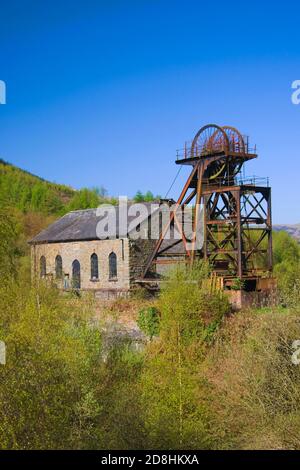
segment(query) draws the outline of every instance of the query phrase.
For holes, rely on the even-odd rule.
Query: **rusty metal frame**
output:
[[[237,149],[238,153],[234,154],[235,146],[225,145],[223,150],[218,147],[215,152],[203,155],[198,155],[197,148],[197,141],[202,131],[206,131],[209,126],[205,126],[195,135],[190,153],[185,149],[186,153],[192,156],[175,162],[179,164],[187,164],[192,165],[192,170],[170,215],[170,219],[163,229],[153,251],[147,261],[143,276],[145,280],[151,273],[152,267],[168,248],[178,245],[178,241],[171,245],[166,249],[160,250],[164,238],[171,225],[178,228],[186,253],[186,260],[192,263],[199,257],[208,261],[216,272],[219,270],[218,266],[223,265],[222,275],[229,276],[243,277],[261,275],[261,272],[270,273],[272,269],[272,228],[271,205],[271,188],[252,185],[235,184],[234,179],[227,175],[215,184],[206,177],[208,167],[215,162],[227,159],[233,173],[235,162],[238,168],[244,163],[258,155],[247,153],[250,145],[244,143],[242,136],[236,129],[228,126],[221,127],[212,125],[211,134],[215,131],[225,135],[225,143],[229,140],[226,132],[232,134],[238,143]],[[182,226],[176,214],[179,209],[192,202],[194,199],[197,208],[202,202],[204,206],[204,244],[201,251],[195,251],[196,231],[198,220],[198,210],[193,218],[192,250],[187,250],[187,238],[184,233]],[[261,258],[264,263],[261,269],[257,267],[255,261],[257,256]],[[256,235],[255,241],[252,234]],[[190,189],[191,193],[187,195]]]

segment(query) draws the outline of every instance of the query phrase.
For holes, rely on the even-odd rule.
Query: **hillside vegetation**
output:
[[[127,339],[117,342],[107,351],[101,321],[95,322],[95,304],[91,298],[70,295],[61,297],[56,289],[48,284],[30,285],[25,278],[1,272],[2,282],[0,288],[0,338],[7,345],[7,365],[0,367],[0,449],[292,449],[300,449],[299,427],[300,423],[300,366],[292,363],[293,342],[300,337],[300,305],[290,308],[278,306],[271,309],[247,311],[231,315],[227,299],[220,293],[208,293],[205,280],[210,270],[204,264],[197,266],[191,271],[182,267],[173,272],[158,298],[139,303],[143,311],[147,308],[159,312],[159,328],[143,350],[136,350]],[[119,300],[114,307],[122,310],[122,301],[128,306],[131,300]]]
[[[61,215],[71,210],[84,209],[97,207],[103,200],[107,201],[105,188],[96,188],[92,189],[84,188],[79,191],[67,186],[49,182],[41,178],[23,170],[0,159],[0,205],[12,207],[19,210],[23,213],[34,212],[38,212],[47,216],[52,215]]]
[[[274,225],[274,230],[277,231],[284,231],[288,233],[299,242],[300,242],[300,224],[287,224],[285,225]]]
[[[30,281],[30,266],[26,240],[67,208],[91,204],[93,198],[104,198],[100,191],[63,189],[2,163],[6,170],[1,177],[2,204],[0,210],[0,340],[5,342],[7,354],[6,366],[0,365],[0,449],[300,449],[300,401],[300,357],[293,343],[300,339],[300,249],[298,243],[285,232],[274,233],[274,257],[278,288],[277,304],[269,308],[248,310],[233,314],[224,293],[207,289],[210,267],[201,262],[192,268],[180,266],[170,273],[158,297],[145,300],[143,291],[136,292],[134,299],[117,300],[110,308],[111,317],[126,309],[131,310],[136,322],[149,338],[143,349],[134,347],[132,341],[125,337],[107,348],[103,318],[96,317],[99,307],[92,298],[71,293],[62,296],[55,286],[41,280],[36,283]],[[58,198],[63,207],[52,212],[48,197],[41,198],[38,206],[33,205],[32,199],[40,184],[45,194],[51,194]],[[29,188],[28,206],[20,205],[22,189]],[[5,188],[12,192],[5,198]]]

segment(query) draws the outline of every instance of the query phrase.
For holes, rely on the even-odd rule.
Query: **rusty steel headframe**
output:
[[[271,188],[263,185],[258,186],[252,182],[237,181],[237,176],[245,162],[257,157],[256,150],[249,149],[249,143],[236,128],[229,126],[220,126],[213,124],[209,124],[202,127],[196,134],[189,148],[186,144],[182,156],[178,154],[176,163],[182,165],[191,165],[192,169],[167,223],[161,230],[160,236],[152,253],[148,258],[144,274],[144,279],[154,274],[153,269],[157,261],[167,255],[166,250],[161,249],[166,234],[171,226],[176,226],[181,235],[186,255],[186,260],[193,264],[194,258],[202,258],[208,261],[216,273],[224,277],[255,278],[268,275],[272,270],[272,229],[271,206]],[[204,244],[201,250],[195,250],[196,227],[198,226],[199,211],[195,209],[193,217],[193,234],[190,240],[185,233],[177,215],[187,204],[194,204],[196,208],[203,204],[204,212]],[[187,242],[191,243],[192,249],[187,249]]]

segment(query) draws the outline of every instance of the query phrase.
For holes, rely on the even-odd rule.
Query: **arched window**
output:
[[[98,261],[98,257],[96,253],[93,253],[91,256],[91,280],[96,280],[99,278]]]
[[[40,277],[42,278],[46,276],[46,260],[45,256],[41,256],[40,261]]]
[[[78,260],[77,259],[73,261],[72,266],[72,287],[75,289],[80,289],[81,285],[80,272],[80,264]]]
[[[63,274],[62,269],[62,257],[59,255],[57,255],[55,259],[55,271],[56,279],[61,279]]]
[[[117,277],[117,257],[115,253],[113,252],[111,252],[109,256],[109,279],[113,279]]]

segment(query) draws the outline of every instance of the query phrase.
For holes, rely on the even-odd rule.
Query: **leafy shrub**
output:
[[[17,219],[12,215],[11,211],[0,209],[0,278],[1,280],[8,276],[16,276],[17,272],[18,264],[18,260],[21,254],[18,241],[20,229]]]
[[[153,296],[146,288],[140,287],[138,287],[133,290],[132,291],[130,297],[135,300],[145,300],[149,299]]]
[[[296,240],[293,239],[290,235],[285,232],[281,232],[277,233],[274,233],[274,273],[277,279],[278,287],[279,300],[284,306],[297,308],[300,304],[300,247]]]
[[[101,340],[99,332],[89,324],[89,319],[84,317],[82,312],[73,313],[67,303],[62,303],[57,292],[42,284],[37,288],[27,289],[14,283],[0,286],[1,317],[0,322],[0,337],[7,345],[7,361],[5,366],[0,368],[0,449],[51,449],[74,448],[92,448],[97,447],[101,432],[101,427],[96,425],[101,409],[101,401],[97,396],[97,385],[101,380],[99,373],[101,349]]]
[[[300,318],[298,313],[284,310],[280,312],[241,312],[230,318],[219,332],[213,346],[204,362],[200,372],[208,381],[210,389],[209,405],[213,416],[214,446],[220,449],[300,449],[299,427],[300,423],[300,366],[292,363],[292,345],[295,340],[300,338]]]
[[[145,202],[149,202],[158,201],[161,197],[160,195],[154,196],[152,192],[148,190],[147,192],[143,194],[140,190],[138,190],[133,199],[135,203]]]
[[[245,285],[244,281],[240,278],[236,278],[233,283],[231,287],[232,290],[241,290],[243,289]]]
[[[151,340],[154,336],[158,336],[159,332],[159,329],[160,319],[158,310],[154,307],[149,307],[141,310],[139,312],[137,323],[140,329],[148,336],[149,336]]]
[[[188,449],[211,448],[211,437],[209,432],[211,420],[210,409],[206,401],[206,396],[210,394],[199,372],[200,367],[211,339],[221,323],[224,315],[229,311],[228,301],[221,292],[209,293],[207,286],[207,281],[209,274],[209,267],[202,262],[192,267],[179,266],[171,272],[162,289],[158,302],[158,308],[161,315],[159,340],[149,344],[147,349],[145,365],[141,379],[143,400],[146,405],[144,411],[144,418],[148,439],[148,448],[161,449],[167,448],[172,449]]]

